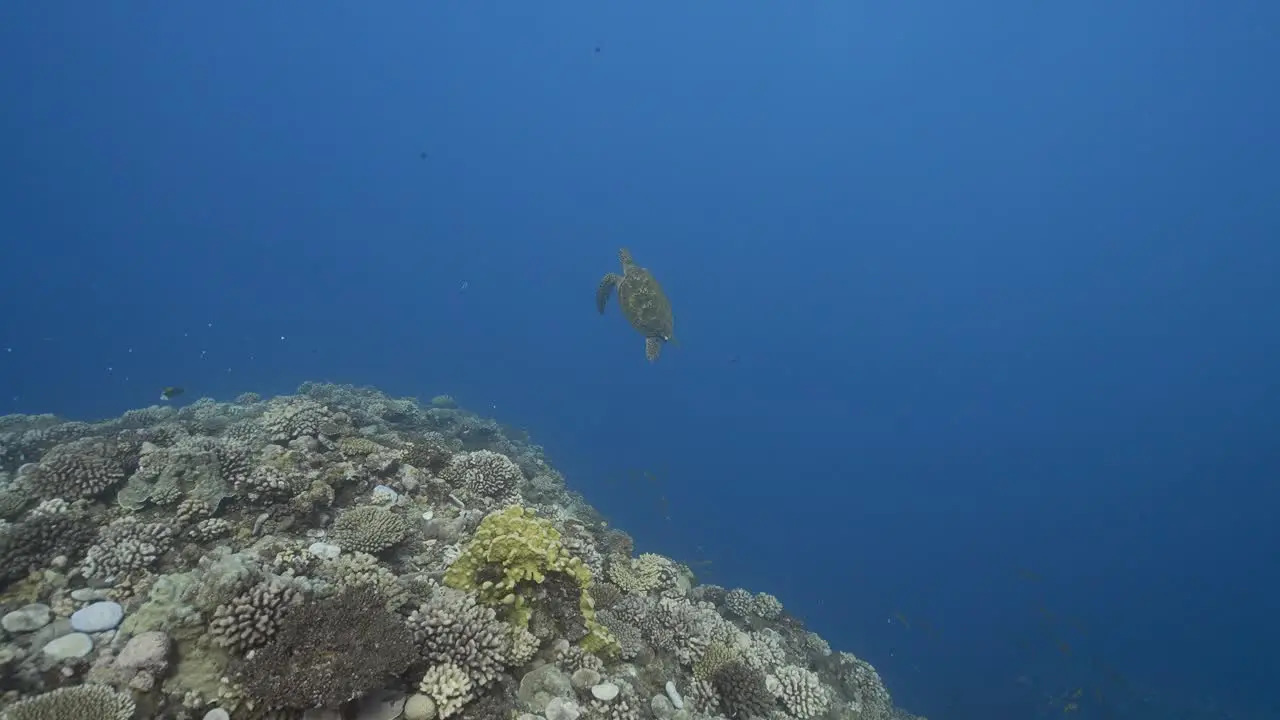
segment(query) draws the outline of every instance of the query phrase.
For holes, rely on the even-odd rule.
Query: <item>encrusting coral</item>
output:
[[[202,398],[180,408],[151,406],[99,423],[66,422],[49,415],[0,417],[0,612],[7,628],[0,641],[0,720],[124,720],[128,718],[291,720],[317,708],[344,717],[427,717],[462,720],[534,716],[588,720],[744,720],[752,716],[780,720],[906,720],[870,663],[832,648],[788,614],[774,595],[697,584],[689,568],[665,556],[637,551],[632,537],[606,524],[526,436],[447,402],[424,404],[369,389],[307,382],[297,395],[264,399],[249,393],[228,404]]]

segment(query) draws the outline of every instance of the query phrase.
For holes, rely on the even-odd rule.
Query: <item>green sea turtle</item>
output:
[[[674,323],[670,303],[658,282],[648,270],[635,264],[629,251],[624,247],[618,251],[623,274],[612,273],[606,274],[597,288],[596,303],[598,311],[603,314],[609,296],[616,288],[621,309],[629,323],[645,337],[646,358],[651,362],[657,361],[664,343],[674,339]]]

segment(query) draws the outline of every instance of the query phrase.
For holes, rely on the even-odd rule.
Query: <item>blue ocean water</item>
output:
[[[875,664],[900,705],[933,718],[1252,718],[1280,714],[1274,688],[1280,458],[1280,242],[1280,87],[1272,81],[1280,7],[1264,3],[882,4],[678,3],[409,3],[272,5],[232,3],[20,3],[3,10],[0,130],[0,411],[96,418],[155,403],[163,385],[187,387],[182,399],[290,392],[307,379],[354,383],[425,398],[441,393],[531,433],[576,487],[646,548],[690,562],[707,582],[769,591],[830,642]],[[599,318],[591,294],[623,245],[656,274],[674,303],[678,339],[653,366],[615,306]]]

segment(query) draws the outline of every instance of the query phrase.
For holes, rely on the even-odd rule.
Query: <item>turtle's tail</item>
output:
[[[660,338],[652,337],[646,338],[646,358],[651,363],[656,362],[660,355],[663,342]]]
[[[597,288],[596,295],[596,303],[597,309],[600,314],[604,313],[606,305],[608,299],[620,280],[620,276],[611,273],[604,276]]]

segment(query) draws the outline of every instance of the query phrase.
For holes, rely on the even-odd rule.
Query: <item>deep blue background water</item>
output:
[[[1153,717],[1208,704],[1274,713],[1280,442],[1279,181],[1278,5],[1257,2],[997,3],[941,3],[471,3],[280,4],[16,3],[0,11],[0,410],[98,418],[154,402],[162,385],[186,385],[190,396],[289,392],[305,379],[350,382],[423,397],[449,391],[469,407],[529,429],[576,486],[648,548],[700,563],[707,581],[773,592],[823,636],[877,665],[900,704],[935,718],[978,719],[1060,714],[1045,699],[1081,687],[1104,692],[1080,717]],[[675,303],[680,340],[654,367],[616,309],[598,318],[590,297],[622,244],[656,272]]]

